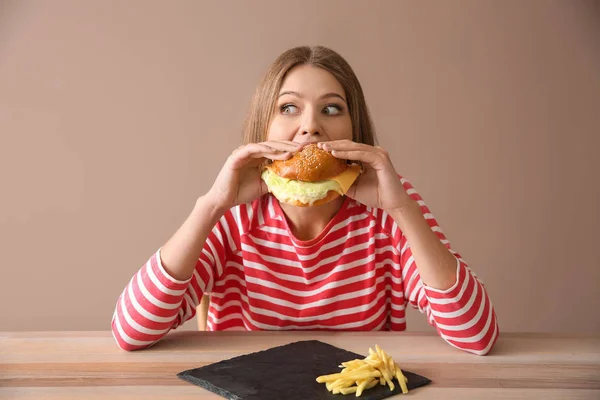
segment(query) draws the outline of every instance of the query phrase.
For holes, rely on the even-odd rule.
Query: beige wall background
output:
[[[502,331],[571,331],[600,333],[600,258],[598,253],[600,145],[600,6],[594,1],[467,1],[439,2],[378,1],[88,1],[0,0],[0,195],[1,297],[0,330],[108,330],[116,299],[130,278],[185,219],[196,198],[208,190],[227,155],[239,144],[241,124],[258,78],[281,51],[301,43],[330,46],[347,58],[362,81],[382,145],[391,152],[397,171],[411,179],[433,210],[451,242],[484,281],[495,306]],[[429,329],[423,316],[414,311],[408,316],[410,330]],[[194,321],[183,329],[196,329]]]

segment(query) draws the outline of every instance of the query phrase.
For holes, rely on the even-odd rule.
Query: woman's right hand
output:
[[[266,159],[275,160],[286,160],[295,152],[300,151],[304,144],[289,141],[269,141],[258,143],[252,143],[238,147],[228,158],[207,195],[215,206],[225,211],[237,205],[250,202],[268,192],[267,186],[261,178],[261,167]]]

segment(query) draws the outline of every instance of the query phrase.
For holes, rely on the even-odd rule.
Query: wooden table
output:
[[[600,399],[600,336],[530,334],[503,334],[490,354],[482,357],[465,353],[451,347],[434,334],[416,333],[367,332],[355,333],[279,332],[213,332],[173,331],[152,348],[134,353],[119,350],[109,332],[0,332],[0,399],[54,399],[174,399],[221,399],[216,395],[181,380],[175,376],[177,372],[294,341],[316,339],[365,355],[369,347],[379,344],[404,368],[431,378],[434,383],[410,392],[409,396],[419,399],[545,399]]]

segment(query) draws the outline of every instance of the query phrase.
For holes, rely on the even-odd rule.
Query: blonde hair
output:
[[[338,80],[344,89],[349,113],[352,124],[352,141],[372,145],[376,143],[374,128],[362,89],[359,81],[352,69],[345,59],[333,50],[320,46],[302,46],[290,49],[281,54],[268,69],[255,91],[243,129],[243,140],[244,144],[260,142],[265,141],[270,124],[274,115],[276,102],[284,79],[289,71],[297,65],[312,65],[328,71]]]

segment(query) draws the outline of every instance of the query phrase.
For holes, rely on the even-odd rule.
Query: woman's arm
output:
[[[191,277],[207,237],[210,232],[225,211],[221,209],[219,205],[206,196],[203,196],[198,199],[192,212],[181,226],[167,242],[161,250],[161,258],[163,267],[170,276],[177,280],[185,281]]]
[[[418,193],[407,180],[401,179],[405,191],[409,194],[412,204],[402,211],[392,211],[390,215],[397,226],[394,237],[400,252],[403,288],[407,301],[426,315],[430,324],[435,327],[442,338],[452,346],[479,355],[484,355],[489,352],[498,338],[499,330],[494,309],[482,282],[477,278],[457,252],[453,250],[433,215]]]
[[[171,330],[177,328],[196,314],[196,308],[205,292],[209,292],[216,281],[223,273],[229,243],[231,239],[228,235],[237,235],[237,226],[230,211],[214,222],[220,212],[201,197],[187,219],[169,241],[153,255],[131,280],[119,297],[112,320],[112,333],[119,347],[128,351],[146,348],[157,342]]]
[[[236,205],[250,202],[268,191],[260,178],[259,167],[265,159],[287,159],[300,145],[294,142],[271,142],[253,143],[239,147],[228,158],[207,195],[198,199],[194,208],[184,223],[159,251],[153,255],[131,280],[120,296],[112,320],[112,332],[119,346],[126,350],[142,349],[159,341],[169,330],[174,329],[195,315],[196,308],[204,292],[210,292],[215,281],[223,274],[228,246],[233,243],[232,236],[239,235],[238,226],[230,210]]]
[[[405,236],[410,246],[415,263],[418,267],[419,273],[424,284],[432,288],[440,290],[447,290],[456,284],[457,270],[457,260],[448,249],[442,243],[422,214],[418,203],[409,199],[406,205],[398,209],[392,210],[389,213]]]
[[[318,143],[323,149],[332,151],[333,155],[339,158],[362,162],[366,169],[348,191],[347,195],[366,205],[382,209],[393,219],[394,225],[390,232],[400,252],[403,292],[408,302],[427,314],[429,323],[435,326],[442,338],[455,347],[477,354],[486,354],[494,344],[498,335],[498,328],[494,310],[482,284],[470,270],[457,253],[453,252],[433,216],[416,191],[406,180],[400,179],[393,166],[388,153],[384,149],[346,140]]]

